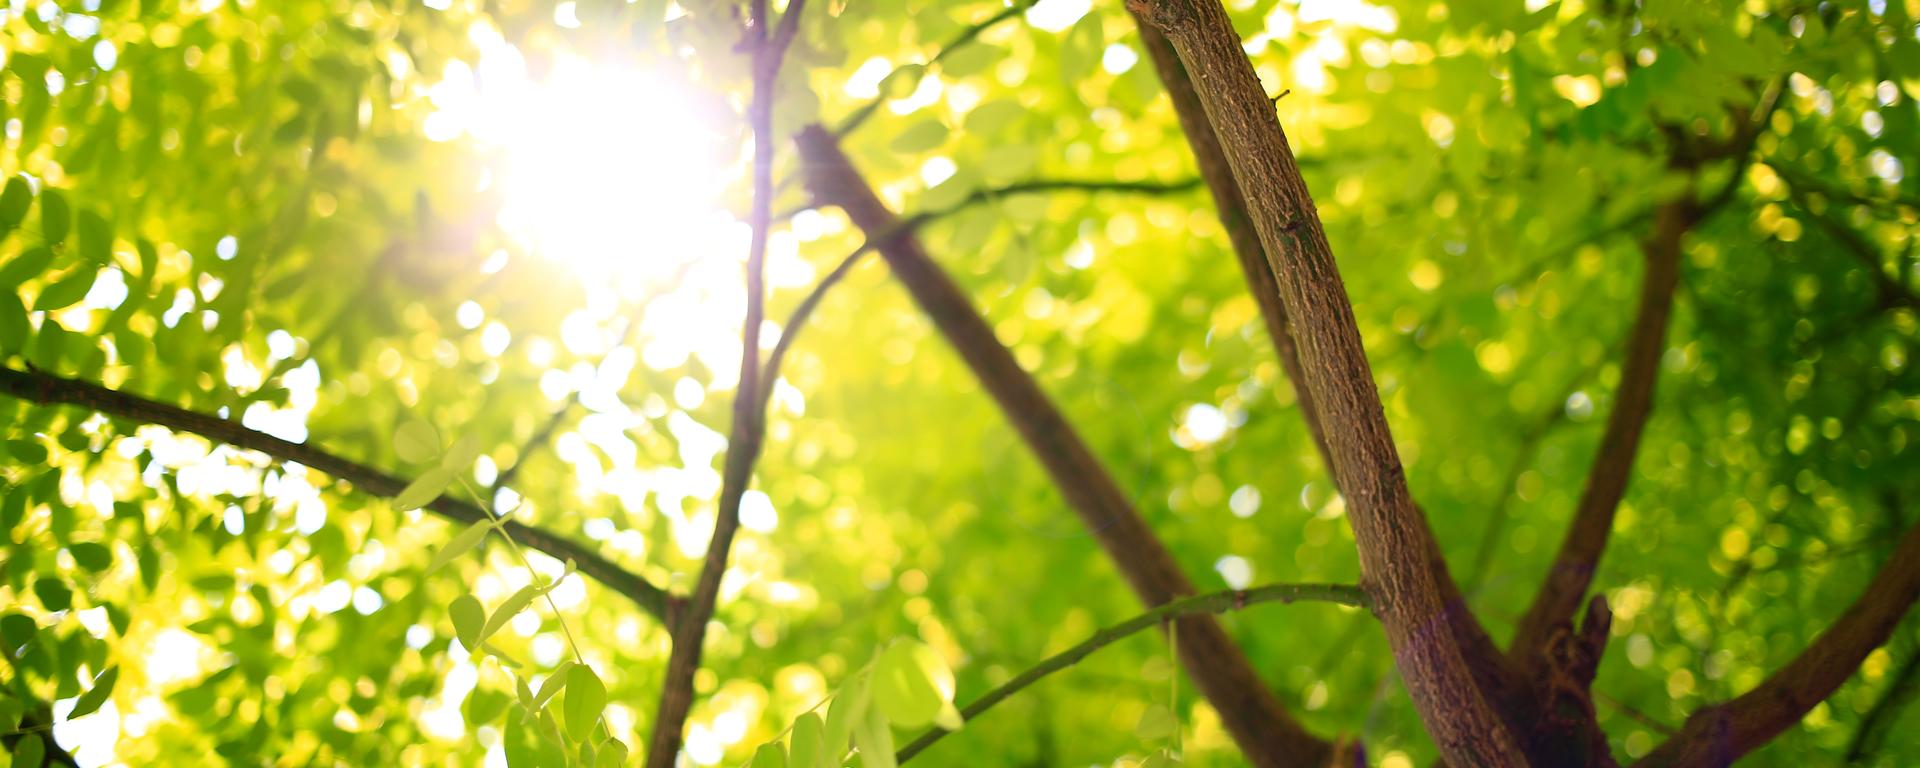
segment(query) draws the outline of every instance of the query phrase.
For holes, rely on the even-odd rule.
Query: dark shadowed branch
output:
[[[1862,762],[1883,746],[1893,726],[1916,693],[1920,693],[1920,652],[1912,653],[1893,675],[1886,689],[1862,718],[1859,729],[1849,747],[1846,757],[1850,763]]]
[[[1799,722],[1810,709],[1833,694],[1856,670],[1869,653],[1884,643],[1920,594],[1920,526],[1913,526],[1903,535],[1892,557],[1883,565],[1858,599],[1805,650],[1746,694],[1694,712],[1678,734],[1659,746],[1638,763],[1643,766],[1725,766],[1756,749]]]
[[[0,392],[35,403],[78,405],[118,419],[156,425],[264,454],[279,461],[297,463],[353,484],[358,489],[375,496],[389,497],[399,493],[408,482],[386,472],[333,455],[313,446],[284,440],[218,417],[197,413],[91,383],[40,372],[0,368]],[[664,590],[601,556],[597,552],[557,534],[510,520],[503,528],[512,539],[560,560],[574,560],[579,570],[625,596],[667,624],[677,601]],[[450,520],[466,524],[491,517],[475,504],[444,495],[424,508]]]

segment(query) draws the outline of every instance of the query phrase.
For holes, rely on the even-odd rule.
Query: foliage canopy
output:
[[[1373,467],[1408,489],[1466,608],[1439,625],[1482,628],[1532,675],[1559,619],[1596,632],[1606,651],[1571,694],[1613,760],[1660,759],[1772,676],[1807,700],[1741,749],[1755,765],[1920,763],[1919,716],[1902,709],[1920,686],[1920,633],[1905,612],[1920,584],[1920,383],[1912,359],[1920,332],[1920,2],[1228,1],[1225,14],[1292,147],[1238,150],[1221,79],[1194,77],[1249,199],[1226,200],[1167,71],[1201,71],[1199,27],[1142,25],[1215,0],[758,3],[290,0],[53,0],[0,7],[0,539],[0,730],[16,764],[622,764],[648,754],[663,700],[685,695],[683,759],[695,764],[828,764],[852,738],[868,766],[902,756],[939,764],[1265,764],[1208,675],[1209,636],[1095,634],[1185,592],[1281,586],[1180,604],[1217,618],[1260,690],[1316,745],[1398,768],[1464,754],[1434,740],[1391,617],[1402,596],[1361,571],[1362,550],[1423,563],[1424,551],[1370,549],[1369,515],[1328,472],[1364,425],[1321,417],[1291,374],[1324,358],[1337,308],[1295,320],[1297,361],[1264,260],[1256,220],[1271,206],[1242,168],[1277,150],[1297,159],[1334,255],[1398,459]],[[1851,606],[1868,605],[1856,659],[1796,678],[1792,663]],[[909,744],[925,727],[960,727],[961,708],[1060,652],[1059,668],[932,745]],[[1146,541],[1174,574],[1154,583],[1125,541]],[[1599,620],[1572,621],[1589,593],[1605,597]]]

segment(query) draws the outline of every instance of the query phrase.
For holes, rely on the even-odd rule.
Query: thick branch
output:
[[[1363,571],[1413,701],[1445,758],[1456,765],[1511,765],[1525,763],[1520,746],[1474,669],[1497,663],[1468,648],[1455,628],[1475,620],[1460,606],[1426,521],[1412,501],[1343,284],[1310,195],[1277,118],[1224,11],[1215,0],[1132,0],[1131,7],[1166,35],[1191,74],[1275,274],[1282,305],[1294,327],[1307,391],[1327,434],[1336,482],[1347,497]]]
[[[1540,654],[1555,625],[1571,619],[1582,602],[1607,543],[1617,508],[1625,493],[1646,421],[1651,411],[1670,318],[1683,238],[1695,220],[1692,202],[1685,198],[1664,204],[1656,214],[1654,233],[1642,244],[1646,264],[1636,318],[1627,345],[1621,379],[1607,425],[1569,529],[1541,587],[1520,621],[1508,654],[1523,671],[1532,674],[1545,659]]]
[[[748,113],[753,139],[751,242],[745,270],[747,305],[742,332],[742,355],[715,526],[696,585],[672,627],[673,643],[648,749],[647,768],[669,768],[675,764],[694,695],[694,678],[700,667],[707,625],[715,610],[732,543],[739,525],[739,509],[764,441],[766,399],[758,393],[761,380],[759,339],[764,318],[764,266],[772,219],[773,112],[775,85],[783,56],[793,37],[806,0],[790,0],[776,32],[768,33],[769,12],[766,0],[753,0],[747,35],[752,57],[753,84]]]
[[[1325,584],[1275,584],[1244,590],[1226,590],[1169,602],[1124,622],[1101,630],[1085,641],[1046,659],[968,704],[961,712],[964,720],[973,720],[1002,701],[1054,673],[1072,666],[1102,648],[1174,617],[1208,613],[1216,614],[1269,602],[1321,601],[1367,608],[1367,594],[1357,586]],[[950,732],[935,726],[898,751],[897,761],[903,763],[930,747]]]
[[[389,497],[406,487],[407,481],[371,467],[344,459],[309,445],[287,441],[214,416],[194,412],[93,384],[37,371],[21,371],[0,366],[0,392],[34,403],[78,405],[118,419],[156,425],[264,454],[280,461],[297,463],[348,482],[371,495]],[[574,561],[579,571],[622,594],[668,625],[676,602],[667,592],[580,544],[541,529],[510,520],[503,528],[512,539],[557,559]],[[452,521],[469,523],[489,517],[480,506],[444,495],[425,508]]]
[[[1299,410],[1325,466],[1331,475],[1333,462],[1311,393],[1306,388],[1301,364],[1276,279],[1248,213],[1246,202],[1235,183],[1226,153],[1209,124],[1200,97],[1171,43],[1155,27],[1135,13],[1142,41],[1169,96],[1201,174],[1215,202],[1217,214],[1228,235],[1239,266],[1262,315],[1269,336],[1288,381],[1293,385]]]
[[[920,243],[881,202],[826,130],[816,126],[803,131],[797,139],[808,188],[820,203],[838,206],[864,231],[910,294],[973,371],[1144,604],[1154,606],[1193,594],[1193,588],[1169,552],[1059,410],[999,340],[959,286],[928,256]],[[1263,766],[1319,764],[1328,753],[1329,745],[1306,731],[1283,710],[1218,623],[1208,616],[1181,618],[1177,648],[1185,666],[1252,762]]]
[[[1704,708],[1691,715],[1679,734],[1649,753],[1638,766],[1727,766],[1796,724],[1818,703],[1828,698],[1849,678],[1872,650],[1883,644],[1920,595],[1920,526],[1914,526],[1902,537],[1892,558],[1882,567],[1856,602],[1803,652],[1748,693],[1726,702]]]

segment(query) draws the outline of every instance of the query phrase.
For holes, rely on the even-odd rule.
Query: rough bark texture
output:
[[[842,208],[857,227],[876,239],[875,246],[900,281],[962,357],[1042,464],[1062,493],[1144,603],[1151,607],[1193,594],[1193,588],[1173,558],[1057,408],[999,340],[959,286],[930,259],[915,236],[899,228],[897,216],[880,201],[826,130],[811,126],[797,137],[808,188],[820,203]],[[1244,655],[1211,616],[1188,616],[1178,620],[1178,651],[1184,666],[1253,764],[1264,766],[1320,765],[1332,749],[1290,717],[1261,682]]]
[[[1364,573],[1412,699],[1443,755],[1455,765],[1517,765],[1525,762],[1519,742],[1476,677],[1475,664],[1455,633],[1458,609],[1450,607],[1444,565],[1436,561],[1438,547],[1409,494],[1342,282],[1309,194],[1278,121],[1223,9],[1213,0],[1132,0],[1131,7],[1166,35],[1191,74],[1277,278],[1280,297],[1296,333],[1305,383],[1327,434],[1337,480],[1346,496]]]
[[[1226,154],[1207,120],[1202,102],[1170,42],[1144,19],[1135,14],[1142,41],[1167,92],[1205,184],[1215,202],[1217,214],[1228,235],[1238,264],[1259,308],[1269,336],[1287,378],[1295,390],[1298,407],[1325,467],[1332,472],[1332,459],[1311,393],[1304,387],[1302,369],[1285,308],[1280,301],[1278,285],[1247,211],[1246,203],[1234,181]]]
[[[407,485],[407,480],[343,458],[310,445],[295,443],[210,415],[198,413],[91,383],[40,372],[0,368],[0,392],[34,403],[78,405],[123,420],[155,425],[265,454],[279,461],[296,463],[350,483],[370,495],[385,497],[396,495]],[[574,560],[578,570],[630,599],[669,626],[679,601],[645,579],[605,559],[595,551],[556,534],[516,522],[507,522],[502,529],[515,541],[561,560]],[[454,522],[469,523],[488,518],[488,513],[477,505],[443,495],[424,508]]]
[[[1814,706],[1832,695],[1855,671],[1871,651],[1885,642],[1920,595],[1920,524],[1910,528],[1899,542],[1895,552],[1852,606],[1799,655],[1751,691],[1732,700],[1694,712],[1678,734],[1641,759],[1639,766],[1725,766],[1763,745],[1796,723]]]
[[[1627,489],[1642,434],[1652,408],[1677,283],[1682,240],[1694,221],[1692,202],[1685,198],[1662,205],[1656,214],[1654,231],[1643,243],[1645,270],[1637,313],[1625,353],[1621,380],[1601,443],[1588,474],[1586,484],[1563,542],[1537,594],[1519,623],[1508,653],[1523,674],[1534,678],[1546,660],[1543,653],[1556,625],[1569,620],[1582,603],[1609,538],[1616,511]]]

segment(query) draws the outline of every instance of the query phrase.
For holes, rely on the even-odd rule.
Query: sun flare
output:
[[[519,51],[502,41],[484,41],[477,67],[454,61],[429,94],[436,108],[423,127],[437,141],[466,135],[490,158],[488,183],[502,192],[499,226],[537,256],[572,266],[588,280],[659,278],[681,265],[732,250],[740,224],[718,203],[734,172],[722,134],[686,90],[647,70],[563,55],[555,57],[536,77]]]

